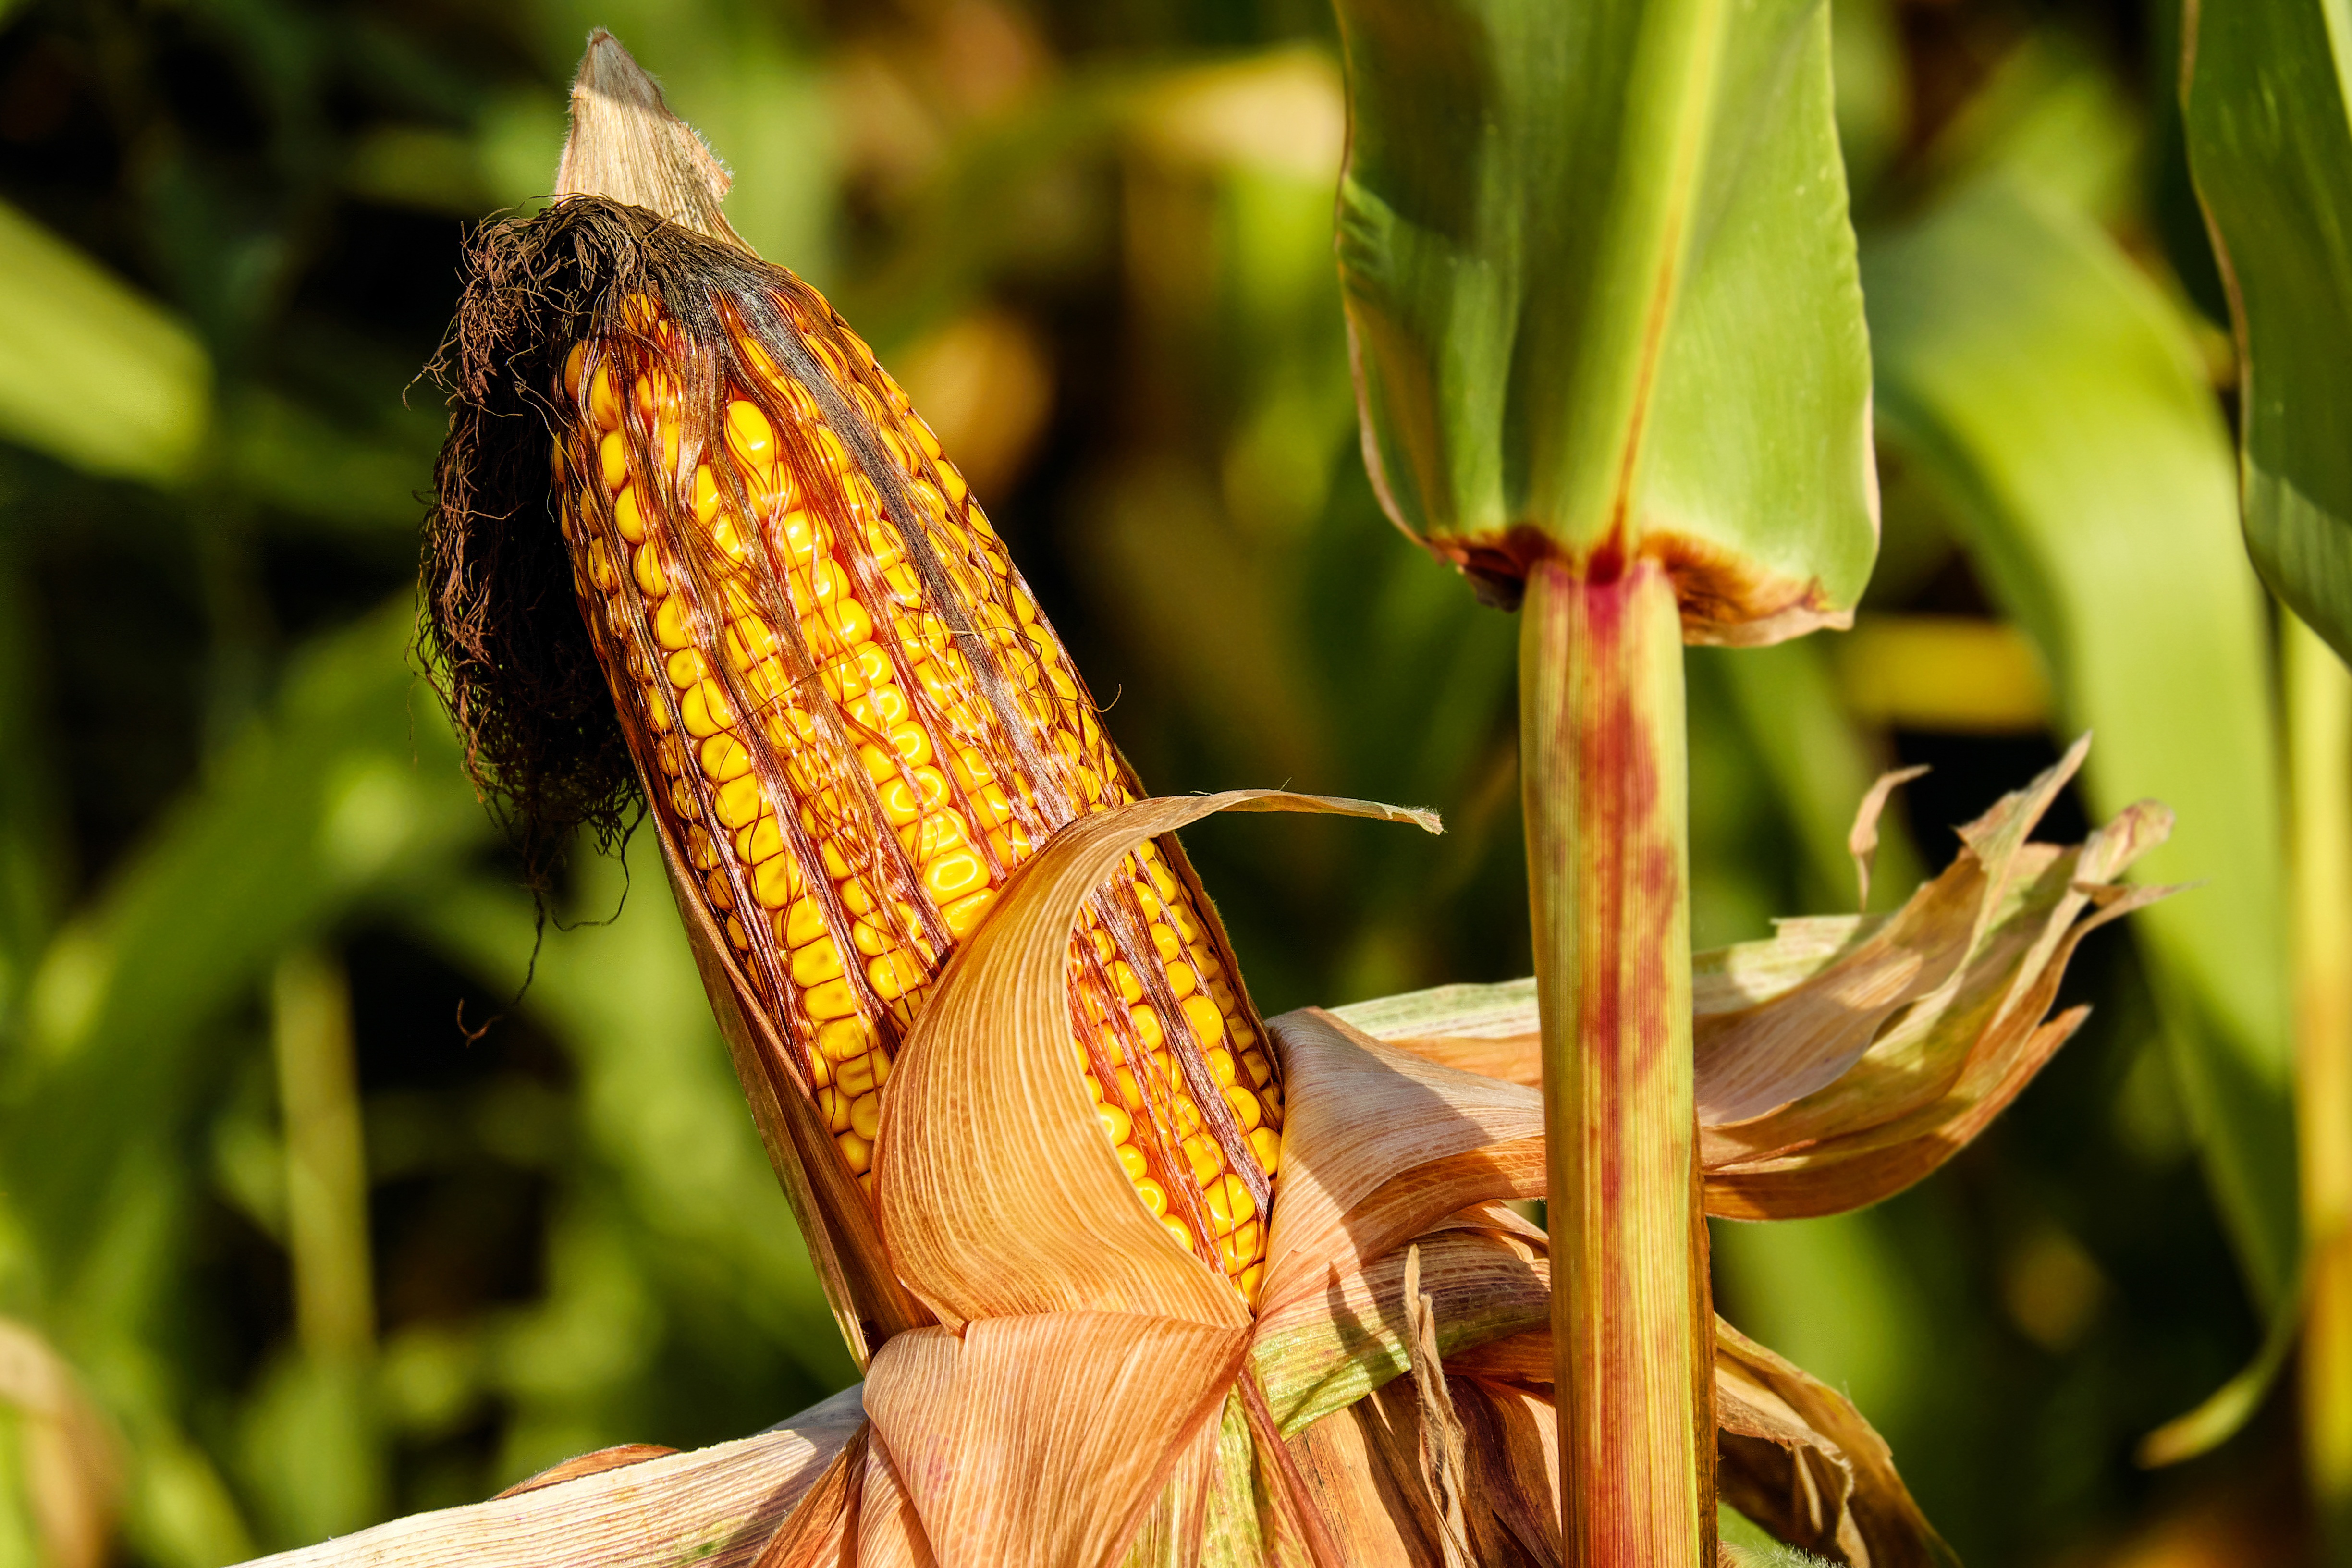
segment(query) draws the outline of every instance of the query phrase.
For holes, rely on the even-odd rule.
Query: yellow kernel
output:
[[[1166,965],[1166,975],[1171,989],[1179,998],[1188,997],[1198,989],[1198,978],[1192,968],[1187,963],[1176,963]]]
[[[1144,992],[1139,980],[1131,967],[1122,959],[1113,961],[1111,967],[1112,977],[1122,1000],[1130,1004],[1139,1001]]]
[[[887,1073],[887,1066],[878,1051],[869,1049],[866,1053],[844,1060],[835,1073],[843,1092],[855,1098],[875,1089]]]
[[[1185,998],[1181,1005],[1181,1012],[1198,1044],[1205,1050],[1217,1047],[1224,1038],[1223,1018],[1215,1003],[1209,997],[1197,994]]]
[[[881,782],[877,792],[886,816],[894,827],[905,827],[917,822],[928,811],[936,814],[948,797],[947,779],[933,768],[917,768],[911,780],[896,773]],[[958,842],[963,839],[959,825]]]
[[[813,513],[804,509],[795,509],[785,513],[778,529],[791,566],[801,567],[813,561],[824,545],[822,525]]]
[[[948,904],[940,912],[951,935],[960,940],[976,930],[997,896],[993,889],[973,893]]]
[[[631,544],[641,544],[646,537],[647,529],[637,501],[637,487],[628,486],[618,492],[614,499],[613,508],[615,525],[624,539]]]
[[[1244,1181],[1238,1173],[1229,1173],[1204,1190],[1205,1202],[1212,1215],[1223,1229],[1244,1224],[1256,1215],[1255,1205]]]
[[[1195,1250],[1190,1231],[1180,1219],[1172,1215],[1161,1215],[1161,1223],[1165,1230],[1177,1244],[1188,1253]]]
[[[1249,1133],[1249,1144],[1261,1167],[1270,1178],[1278,1171],[1281,1142],[1280,1135],[1272,1129],[1262,1126]]]
[[[600,590],[609,594],[617,586],[619,580],[603,540],[599,538],[591,538],[588,546],[588,575]]]
[[[821,910],[814,898],[803,897],[794,900],[786,910],[782,925],[782,939],[787,948],[797,948],[806,945],[826,932],[826,926]]]
[[[733,734],[718,734],[701,741],[698,755],[703,773],[715,783],[724,784],[745,775],[751,771],[751,762],[748,750]]]
[[[897,935],[873,921],[861,920],[851,922],[851,933],[853,943],[860,953],[868,958],[877,958],[900,946]]]
[[[802,883],[798,865],[790,856],[777,855],[758,865],[754,870],[754,896],[762,907],[772,910],[783,907],[796,893]]]
[[[856,996],[845,979],[839,977],[839,952],[828,940],[821,944],[812,944],[813,949],[820,945],[831,948],[835,977],[824,981],[810,989],[803,997],[803,1005],[811,1017],[824,1022],[856,1016],[858,1006]]]
[[[726,922],[726,931],[730,942],[738,952],[749,952],[751,944],[748,932],[736,916],[730,914]]]
[[[1246,1300],[1253,1305],[1256,1303],[1262,1285],[1265,1267],[1262,1262],[1253,1262],[1235,1278],[1235,1282]]]
[[[872,1142],[852,1131],[840,1134],[836,1141],[850,1169],[862,1176],[870,1168],[872,1157]]]
[[[971,805],[983,828],[995,828],[1012,819],[1013,806],[1004,791],[992,783],[972,793],[969,797]]]
[[[791,973],[795,984],[810,989],[833,981],[844,973],[843,961],[838,946],[830,936],[821,936],[810,943],[791,951]],[[843,1012],[818,1012],[814,997],[809,999],[813,1016],[835,1017],[855,1010],[854,999]]]
[[[1236,1082],[1235,1062],[1230,1052],[1221,1048],[1213,1048],[1205,1053],[1204,1060],[1213,1079],[1221,1086],[1231,1086]]]
[[[719,853],[715,842],[709,832],[699,824],[694,824],[688,829],[688,851],[690,863],[698,870],[707,871],[718,866]]]
[[[1253,1086],[1264,1087],[1272,1076],[1270,1063],[1263,1053],[1253,1050],[1245,1053],[1241,1058],[1241,1068],[1246,1072]]]
[[[674,595],[663,600],[654,612],[653,622],[656,641],[665,648],[677,649],[690,647],[694,640],[689,620],[688,608],[683,595]]]
[[[1253,1132],[1258,1129],[1263,1120],[1263,1112],[1256,1096],[1246,1089],[1234,1085],[1223,1089],[1223,1098],[1233,1112],[1238,1125],[1244,1133]]]
[[[599,444],[599,460],[600,475],[607,491],[618,493],[628,481],[625,445],[620,433],[615,430],[604,435]]]
[[[818,1107],[829,1131],[837,1133],[850,1129],[850,1099],[834,1087],[819,1088],[816,1098]]]
[[[1129,1008],[1129,1014],[1146,1051],[1157,1051],[1162,1048],[1165,1043],[1164,1030],[1156,1011],[1148,1004],[1138,1004]]]
[[[943,905],[986,886],[989,875],[979,855],[969,848],[957,848],[940,855],[923,866],[922,879],[925,889],[935,903]]]
[[[826,1022],[817,1030],[817,1042],[820,1054],[832,1062],[842,1063],[863,1058],[874,1049],[876,1039],[872,1025],[862,1016],[853,1016]]]
[[[717,517],[720,502],[720,491],[711,469],[707,463],[697,466],[693,487],[693,505],[698,521],[708,525]]]
[[[726,415],[728,441],[731,448],[746,465],[757,468],[764,468],[777,461],[778,448],[772,426],[763,412],[753,403],[740,398],[730,402]]]
[[[880,1099],[877,1091],[870,1091],[858,1097],[850,1103],[851,1127],[858,1136],[870,1142],[875,1139],[878,1131]]]
[[[1132,1131],[1132,1119],[1127,1110],[1116,1104],[1099,1103],[1096,1107],[1097,1115],[1109,1141],[1115,1145],[1128,1142]]]
[[[1138,1194],[1149,1211],[1157,1217],[1166,1213],[1167,1200],[1165,1192],[1158,1183],[1147,1176],[1134,1179],[1134,1185]]]
[[[1180,1138],[1189,1138],[1200,1132],[1202,1125],[1202,1119],[1197,1106],[1189,1095],[1179,1091],[1174,1107],[1174,1121]],[[1169,1065],[1163,1055],[1152,1058],[1156,1078],[1164,1080]]]
[[[910,711],[906,696],[893,684],[880,684],[847,703],[847,713],[853,721],[867,730],[887,732],[906,721]]]
[[[606,431],[616,431],[619,421],[619,404],[612,375],[607,367],[600,365],[591,380],[589,396],[591,415],[597,426]]]
[[[1244,1223],[1221,1243],[1218,1249],[1221,1262],[1228,1272],[1238,1272],[1263,1257],[1263,1226],[1253,1218]]]
[[[1205,1191],[1224,1171],[1223,1154],[1214,1140],[1203,1134],[1195,1134],[1183,1140],[1181,1147],[1189,1163],[1195,1184]]]
[[[1164,962],[1171,962],[1181,956],[1182,947],[1181,940],[1166,921],[1155,921],[1150,925],[1150,933],[1156,949]],[[1138,883],[1136,887],[1139,892],[1148,891],[1143,884]],[[1150,902],[1147,902],[1145,908],[1150,908]]]
[[[734,728],[738,719],[725,696],[712,680],[705,679],[687,692],[681,703],[682,719],[688,734],[700,738]]]
[[[1129,1068],[1123,1066],[1117,1068],[1115,1074],[1120,1100],[1130,1112],[1140,1112],[1143,1103],[1143,1098],[1133,1073]]]
[[[877,995],[886,1002],[907,994],[922,985],[928,977],[925,968],[909,953],[901,949],[874,957],[866,967],[868,979]]]
[[[1029,830],[1019,822],[1009,822],[987,833],[987,843],[1002,865],[1011,868],[1024,859],[1035,846]]]
[[[934,811],[925,815],[919,823],[900,828],[899,837],[908,853],[919,864],[926,865],[957,850],[970,851],[970,841],[962,819],[951,811]]]
[[[1148,1163],[1145,1157],[1136,1146],[1129,1142],[1119,1142],[1114,1150],[1131,1183],[1139,1183],[1148,1180]]]
[[[701,654],[691,647],[673,652],[667,661],[667,669],[672,684],[683,691],[709,676],[709,670]]]
[[[659,599],[669,593],[668,582],[661,563],[656,544],[650,542],[637,547],[633,555],[634,573],[637,584],[648,599]]]
[[[729,829],[740,828],[754,821],[764,808],[764,802],[757,778],[747,773],[718,788],[714,801],[715,812],[721,824]]]
[[[758,864],[782,852],[783,845],[776,816],[771,814],[762,816],[751,826],[738,831],[735,836],[735,844],[739,859],[747,864]]]
[[[750,542],[737,517],[732,512],[719,515],[712,525],[711,541],[731,562],[741,563],[748,554]]]

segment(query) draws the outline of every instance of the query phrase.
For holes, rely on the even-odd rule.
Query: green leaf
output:
[[[2277,746],[2262,597],[2237,542],[2229,441],[2184,325],[2163,297],[2098,228],[2042,194],[1995,174],[1977,181],[1910,225],[1866,243],[1864,257],[1885,434],[1942,495],[2004,608],[2037,640],[2057,684],[2063,724],[2097,732],[2084,777],[2095,816],[2152,795],[2178,812],[2178,832],[2145,866],[2150,880],[2204,884],[2137,917],[2191,1103],[2200,1117],[2209,1173],[2256,1292],[2267,1300],[2284,1288],[2297,1247],[2290,1052],[2284,964]]]
[[[185,476],[194,460],[210,416],[211,371],[206,355],[187,328],[69,245],[5,204],[0,204],[0,437],[95,473],[168,484]]]
[[[2346,395],[2352,363],[2352,123],[2346,79],[2348,21],[2340,0],[2273,0],[2264,4],[2208,4],[2189,8],[2195,31],[2184,48],[2184,116],[2191,169],[2229,287],[2241,352],[2244,531],[2255,565],[2283,599],[2344,656],[2352,657],[2352,399]]]
[[[1538,547],[1584,556],[1611,543],[1665,555],[1683,567],[1685,621],[1697,640],[1768,640],[1839,617],[1860,592],[1875,550],[1867,353],[1831,92],[1829,10],[1820,0],[1618,0],[1566,7],[1538,0],[1340,0],[1353,127],[1339,202],[1339,256],[1370,462],[1392,517],[1438,550],[1481,573],[1511,578]]]

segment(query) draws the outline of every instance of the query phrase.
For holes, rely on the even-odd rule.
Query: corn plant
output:
[[[1729,1486],[1785,1537],[1870,1563],[1947,1557],[1865,1424],[1837,1396],[1711,1315],[1700,1216],[1834,1213],[1907,1186],[1968,1141],[2080,1022],[2044,1017],[2080,937],[2157,896],[2114,881],[2170,824],[2145,805],[2064,854],[2027,838],[2084,748],[1965,830],[1963,856],[1887,921],[1810,924],[1694,967],[1685,903],[1680,638],[1759,641],[1840,620],[1868,564],[1870,479],[1852,248],[1827,136],[1826,14],[1801,6],[1759,35],[1663,12],[1615,41],[1648,77],[1619,103],[1625,145],[1674,173],[1663,184],[1627,176],[1613,121],[1570,125],[1556,184],[1518,166],[1539,128],[1509,124],[1494,147],[1410,144],[1389,115],[1484,126],[1411,17],[1349,13],[1359,133],[1343,198],[1343,247],[1374,469],[1404,522],[1505,599],[1526,596],[1522,689],[1538,984],[1361,1014],[1259,1016],[1172,831],[1219,809],[1305,810],[1437,824],[1424,813],[1268,790],[1153,800],[1104,737],[1081,680],[940,445],[847,324],[800,279],[751,256],[719,211],[727,177],[609,34],[590,41],[553,207],[486,228],[441,370],[456,406],[426,554],[426,613],[476,779],[534,833],[602,823],[640,792],[738,1071],[866,1379],[863,1425],[830,1424],[765,1560],[1000,1562],[1695,1561],[1712,1557],[1717,1444]],[[1718,494],[1693,353],[1816,363],[1819,395],[1784,398]],[[1613,73],[1524,17],[1477,41],[1525,74],[1511,102],[1560,104],[1534,88]],[[1809,222],[1748,209],[1734,175],[1747,157],[1814,171]],[[1468,227],[1419,231],[1403,220],[1467,167],[1482,199]],[[1561,224],[1563,196],[1639,187],[1621,222]],[[1818,503],[1793,541],[1753,532],[1759,474],[1766,500]],[[1583,294],[1492,288],[1544,274],[1561,244]],[[1853,839],[1865,869],[1891,778],[1862,804]],[[1735,327],[1768,294],[1790,313],[1759,335]],[[1549,1236],[1499,1205],[1548,1195]],[[1405,1477],[1405,1512],[1381,1504],[1381,1476]],[[1808,289],[1767,291],[1758,269],[1790,269]],[[1796,1479],[1824,1464],[1841,1479],[1825,1499]],[[1636,328],[1603,304],[1649,300]]]

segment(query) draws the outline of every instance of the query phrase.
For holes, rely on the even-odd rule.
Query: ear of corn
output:
[[[1138,794],[1068,658],[965,484],[898,387],[822,299],[780,269],[760,268],[731,287],[691,278],[605,304],[559,378],[555,469],[575,584],[655,811],[688,858],[744,973],[799,1051],[797,1066],[846,1163],[868,1187],[885,1082],[922,994],[1022,862],[1062,824]],[[1090,903],[1068,960],[1073,1050],[1135,1192],[1181,1245],[1218,1266],[1247,1298],[1258,1286],[1284,1107],[1270,1053],[1215,921],[1173,847],[1146,846]]]

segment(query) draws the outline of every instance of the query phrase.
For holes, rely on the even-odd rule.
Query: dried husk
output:
[[[2093,931],[2174,890],[2122,886],[2121,874],[2169,833],[2170,813],[2155,803],[2136,804],[2075,847],[2030,842],[2030,832],[2081,765],[2087,738],[2042,775],[1960,830],[1963,846],[1954,863],[1892,915],[1784,920],[1771,939],[1696,955],[1694,985],[1702,1159],[1708,1214],[1738,1219],[1798,1218],[1843,1212],[1882,1200],[1925,1177],[1965,1146],[2011,1102],[2088,1014],[2084,1007],[2048,1016],[2074,947]],[[1533,983],[1454,988],[1340,1011],[1397,1050],[1528,1087],[1538,1072]],[[1853,834],[1858,851],[1872,841],[1885,791],[1873,790]]]

